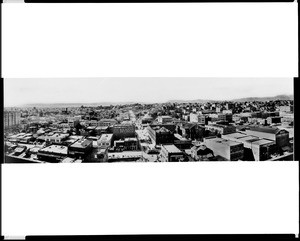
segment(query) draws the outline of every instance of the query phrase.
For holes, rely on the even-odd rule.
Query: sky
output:
[[[4,107],[10,107],[21,106],[25,104],[44,103],[84,103],[107,102],[154,102],[165,102],[171,100],[189,100],[202,99],[225,100],[248,97],[269,97],[284,94],[290,95],[293,94],[293,78],[189,78],[179,77],[161,78],[157,77],[141,78],[128,78],[122,78],[31,78],[10,78],[4,80]]]

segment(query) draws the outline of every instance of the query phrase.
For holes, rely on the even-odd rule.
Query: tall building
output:
[[[4,111],[4,128],[12,127],[20,124],[21,113],[17,111]]]

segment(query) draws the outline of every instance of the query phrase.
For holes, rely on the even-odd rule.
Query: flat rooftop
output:
[[[64,158],[61,162],[62,163],[72,163],[76,160],[73,158],[68,157]]]
[[[99,140],[100,142],[109,141],[112,139],[113,135],[114,134],[102,134]]]
[[[71,147],[80,148],[84,148],[91,144],[93,142],[90,140],[85,139],[83,140],[79,140],[72,144]]]
[[[234,146],[242,144],[240,143],[229,140],[227,140],[220,138],[208,138],[210,139],[205,139],[205,142],[213,142],[218,143],[229,146]]]
[[[259,138],[255,136],[246,136],[238,139],[240,140],[249,142],[253,142],[259,140]]]
[[[237,139],[242,138],[247,136],[248,135],[241,133],[238,132],[230,134],[222,135],[222,137],[225,136],[223,137],[228,137]]]
[[[52,145],[47,147],[46,147],[42,149],[41,150],[41,151],[51,153],[63,154],[67,155],[68,151],[68,147],[59,145]]]
[[[182,153],[182,151],[178,149],[175,145],[163,145],[163,149],[164,147],[168,152],[169,153]]]
[[[265,139],[262,139],[252,142],[252,144],[259,145],[274,144],[275,144],[275,142],[270,140]]]

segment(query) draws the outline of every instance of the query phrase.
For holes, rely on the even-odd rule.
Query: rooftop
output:
[[[280,130],[279,128],[267,127],[253,126],[248,127],[251,128],[248,130],[252,131],[261,132],[273,134],[277,134]]]
[[[66,146],[56,145],[53,145],[46,147],[42,149],[41,150],[41,151],[51,153],[64,154],[66,155],[68,151],[68,148]]]
[[[169,153],[182,153],[182,151],[181,151],[174,145],[163,145],[163,149],[164,147],[168,152]]]
[[[252,144],[258,145],[273,144],[274,143],[275,145],[274,141],[269,140],[265,139],[261,139],[256,141],[255,140]]]
[[[99,140],[100,142],[109,141],[112,139],[113,135],[114,134],[102,134]]]
[[[222,135],[223,138],[223,136],[233,138],[239,139],[240,138],[246,137],[246,134],[241,133],[237,132],[235,133],[230,134]]]
[[[259,140],[259,138],[255,136],[246,135],[245,137],[239,138],[238,139],[243,141],[252,142]]]
[[[81,148],[85,148],[91,144],[92,142],[91,140],[83,139],[84,140],[79,140],[72,144],[71,147]]]
[[[205,142],[213,142],[218,143],[229,146],[234,146],[239,145],[241,144],[230,140],[226,140],[221,138],[208,138],[210,139],[205,139]]]

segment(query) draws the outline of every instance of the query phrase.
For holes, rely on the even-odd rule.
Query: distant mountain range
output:
[[[149,102],[135,102],[131,101],[129,102],[106,102],[84,103],[36,103],[26,104],[19,107],[23,107],[28,108],[34,107],[41,108],[60,108],[75,107],[86,106],[95,107],[97,106],[122,105],[139,103],[142,104],[152,104]],[[224,101],[244,102],[257,101],[261,101],[282,100],[293,100],[293,95],[276,95],[278,96],[268,97],[249,97],[237,99],[227,100],[223,100]],[[221,100],[205,99],[198,99],[194,100],[170,100],[166,102],[161,102],[164,103],[197,103],[216,102],[220,102]],[[159,103],[157,102],[152,102],[155,103]]]
[[[211,100],[205,99],[187,100],[171,100],[166,103],[198,103],[215,102],[227,101],[240,102],[246,102],[259,101],[263,101],[282,100],[293,100],[295,96],[291,95],[276,95],[278,96],[268,97],[248,97],[236,99],[226,100]]]
[[[104,106],[117,105],[134,104],[138,102],[99,102],[97,103],[34,103],[22,105],[21,107],[29,108],[33,107],[42,108],[50,107],[51,108],[58,108],[77,107],[86,106],[84,107],[90,106],[88,107]]]

